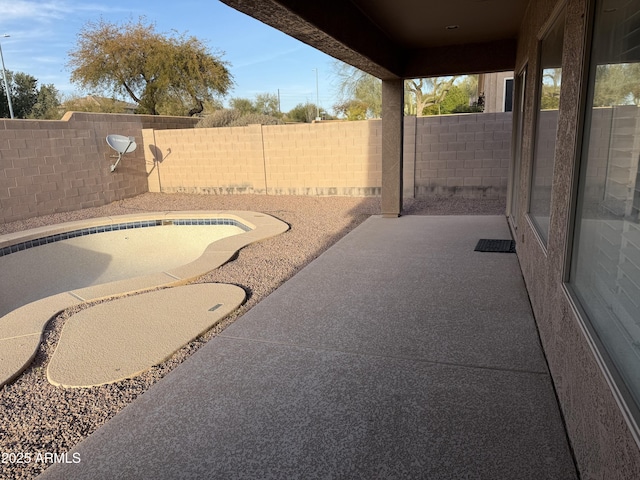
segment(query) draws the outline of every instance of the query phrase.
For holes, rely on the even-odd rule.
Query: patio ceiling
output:
[[[515,65],[517,37],[529,0],[325,0],[321,1],[285,0],[220,0],[228,5],[284,32],[332,56],[383,79],[409,78],[507,70],[512,70]]]

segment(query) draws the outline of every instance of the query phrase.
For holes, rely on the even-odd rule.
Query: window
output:
[[[595,338],[623,392],[632,398],[635,405],[640,405],[640,181],[639,168],[640,146],[640,0],[617,2],[602,0],[596,2],[594,31],[591,55],[586,112],[574,236],[569,283],[571,290],[584,311]]]
[[[511,199],[510,218],[513,224],[514,228],[518,229],[518,216],[520,188],[520,179],[522,156],[522,145],[525,98],[525,89],[526,67],[516,76],[515,83],[515,100],[514,123],[513,146],[512,153],[513,157],[512,164],[511,191]]]
[[[539,105],[536,132],[529,211],[530,217],[535,225],[542,240],[546,244],[548,240],[551,203],[551,195],[560,95],[562,70],[561,66],[562,60],[563,38],[565,15],[564,10],[554,22],[551,28],[541,42],[540,64]]]
[[[514,82],[514,78],[506,78],[505,81],[504,95],[504,99],[503,112],[513,112],[513,104]]]

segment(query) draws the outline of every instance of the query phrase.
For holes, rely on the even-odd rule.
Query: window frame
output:
[[[564,15],[563,32],[563,37],[561,57],[564,56],[565,43],[564,38],[564,33],[566,29],[568,10],[565,2],[561,2],[556,7],[538,34],[537,48],[536,79],[534,94],[534,109],[531,152],[531,159],[529,167],[528,197],[525,217],[546,257],[547,253],[551,220],[553,188],[553,177],[549,201],[549,226],[546,237],[543,234],[542,229],[531,210],[532,205],[537,159],[537,154],[539,150],[538,139],[540,132],[540,119],[542,99],[542,90],[544,71],[542,63],[543,43],[550,35],[559,19]],[[554,143],[552,172],[555,169],[558,129],[556,124],[555,139]],[[560,107],[558,107],[558,117],[560,114]],[[559,90],[562,92],[562,81]],[[560,93],[560,102],[563,97]]]
[[[593,103],[595,84],[591,85],[591,78],[595,76],[596,63],[592,61],[597,5],[602,0],[588,0],[585,15],[585,42],[583,50],[584,54],[582,61],[580,100],[573,174],[571,180],[569,221],[567,227],[562,270],[562,291],[583,334],[600,370],[604,377],[637,445],[640,449],[640,405],[636,401],[604,343],[600,339],[598,332],[585,308],[583,307],[575,287],[571,282],[571,273],[575,250],[574,245],[577,237],[578,217],[583,205],[584,197],[581,187],[586,182],[586,167],[582,164],[589,160],[584,157],[586,140],[588,140],[592,122],[591,107]]]
[[[513,127],[511,143],[512,147],[509,177],[510,183],[508,194],[508,215],[512,229],[514,239],[519,227],[518,212],[520,208],[521,201],[521,194],[520,181],[522,173],[522,165],[524,154],[524,149],[523,134],[525,126],[524,120],[527,96],[526,93],[526,84],[528,68],[528,61],[519,70],[515,72],[514,77],[512,121]]]

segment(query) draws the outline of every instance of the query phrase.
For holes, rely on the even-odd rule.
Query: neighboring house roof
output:
[[[85,97],[74,100],[77,103],[84,105],[94,105],[98,107],[109,107],[109,110],[113,110],[114,106],[122,110],[123,113],[134,114],[139,105],[121,100],[90,94]]]

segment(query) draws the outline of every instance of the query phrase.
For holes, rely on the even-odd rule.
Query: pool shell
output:
[[[62,240],[65,235],[89,235],[109,226],[116,228],[142,228],[146,226],[178,223],[187,220],[191,222],[221,221],[225,220],[242,228],[246,232],[217,240],[209,245],[200,257],[190,263],[165,271],[77,289],[50,296],[27,304],[12,311],[0,318],[0,386],[10,382],[27,367],[35,355],[46,323],[54,316],[63,310],[77,304],[158,288],[185,284],[225,263],[234,256],[236,252],[245,246],[285,232],[289,228],[287,224],[269,215],[251,211],[181,211],[177,212],[148,212],[137,214],[96,218],[37,228],[22,232],[0,236],[0,251],[11,254],[12,247],[24,250],[47,242]],[[25,268],[37,268],[37,265],[25,265]]]

